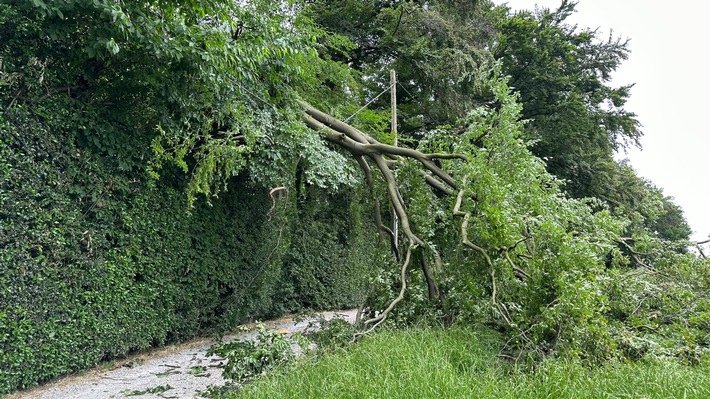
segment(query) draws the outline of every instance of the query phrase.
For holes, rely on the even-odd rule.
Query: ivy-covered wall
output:
[[[182,174],[166,172],[157,183],[145,178],[144,173],[122,167],[122,163],[83,144],[69,130],[55,129],[50,122],[20,107],[0,118],[0,394],[25,387],[95,365],[99,361],[213,331],[222,331],[250,318],[263,317],[304,307],[318,308],[352,306],[363,295],[362,276],[370,271],[377,251],[367,238],[374,233],[369,223],[361,221],[358,210],[359,196],[355,189],[334,196],[308,187],[298,198],[292,193],[273,210],[267,188],[260,187],[241,177],[232,182],[229,191],[207,203],[203,198],[188,212]]]

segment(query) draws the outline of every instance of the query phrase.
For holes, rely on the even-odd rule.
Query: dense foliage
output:
[[[564,22],[575,6],[565,1],[558,10],[515,13],[486,1],[357,1],[137,2],[17,0],[0,4],[0,157],[0,393],[93,365],[99,360],[215,329],[224,329],[248,318],[306,307],[365,306],[364,331],[386,322],[407,323],[436,319],[445,323],[488,324],[506,336],[505,353],[516,360],[568,355],[595,364],[615,357],[674,356],[696,363],[709,353],[708,261],[688,251],[690,231],[680,209],[657,188],[612,158],[614,150],[638,142],[641,134],[635,115],[623,108],[631,89],[609,87],[609,77],[629,51],[617,38],[599,42],[595,31],[580,31]],[[399,72],[398,101],[402,124],[398,147],[390,130],[387,93],[390,67]]]
[[[255,146],[254,152],[264,154],[263,167],[221,182],[230,195],[206,198],[184,195],[202,189],[173,164],[160,164],[162,151],[153,159],[151,144],[167,153],[160,138],[181,137],[169,151],[177,152],[184,141],[203,140],[204,126],[216,136],[243,134],[249,143],[258,135],[272,134],[267,124],[278,124],[273,108],[259,99],[277,95],[275,86],[287,84],[280,45],[270,49],[254,46],[263,39],[255,36],[241,48],[223,49],[225,30],[207,15],[220,11],[224,21],[232,21],[231,11],[259,22],[260,10],[222,9],[218,3],[198,5],[178,12],[170,5],[160,8],[132,2],[122,7],[104,2],[15,2],[0,5],[2,110],[0,134],[0,393],[14,390],[95,365],[99,361],[213,331],[220,332],[248,319],[309,307],[353,307],[363,296],[363,279],[379,256],[376,242],[364,239],[373,228],[356,208],[363,195],[357,191],[327,192],[307,185],[311,170],[296,173],[297,154]],[[224,147],[187,156],[181,165],[199,174],[231,150]],[[258,97],[247,96],[221,79],[237,79]],[[335,212],[337,223],[324,227],[328,213]],[[288,186],[288,190],[268,194],[275,183]],[[233,59],[242,50],[244,65]],[[149,177],[148,172],[161,174],[159,181]],[[308,190],[295,191],[298,180]],[[318,252],[308,257],[307,248],[318,248]],[[255,111],[248,122],[244,109]],[[176,132],[196,133],[190,139]],[[247,82],[263,84],[261,89]]]

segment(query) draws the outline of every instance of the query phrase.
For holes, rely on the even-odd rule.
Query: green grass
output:
[[[559,361],[551,362],[533,374],[513,371],[509,363],[497,358],[498,339],[490,333],[461,330],[418,329],[409,331],[385,332],[367,338],[349,350],[324,355],[319,361],[305,361],[285,373],[274,373],[247,385],[243,391],[232,394],[232,398],[500,398],[635,398],[710,398],[710,366],[691,367],[679,365],[670,361],[662,363],[625,364],[615,363],[591,371],[572,363]]]

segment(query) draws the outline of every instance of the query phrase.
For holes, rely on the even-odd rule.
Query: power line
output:
[[[410,98],[415,99],[415,96],[410,93],[409,90],[398,81],[397,80],[397,85],[403,89],[408,95],[409,93]]]
[[[343,121],[346,123],[351,119],[362,111],[372,103],[375,101],[385,93],[389,92],[394,85],[395,84],[391,84],[379,94],[372,99],[366,104],[356,111],[356,112],[346,119]]]

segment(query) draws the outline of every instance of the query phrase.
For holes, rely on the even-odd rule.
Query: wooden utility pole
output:
[[[398,146],[397,123],[397,105],[396,88],[397,82],[396,75],[396,71],[393,69],[390,74],[391,108],[391,128],[393,136],[393,145]],[[398,218],[393,205],[391,210],[392,214],[392,224],[393,240],[392,240],[395,251],[395,253],[399,254],[398,241]]]
[[[398,143],[397,130],[397,108],[396,85],[397,83],[395,70],[391,70],[391,82],[390,80],[391,88],[391,114],[392,112],[391,123],[392,133],[394,137],[393,143],[396,147]]]

